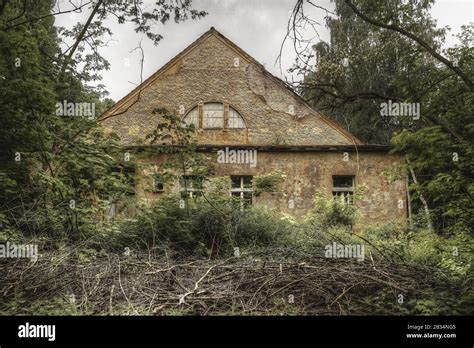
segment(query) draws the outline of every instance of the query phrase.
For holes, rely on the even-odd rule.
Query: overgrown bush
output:
[[[219,256],[231,255],[236,247],[244,249],[280,245],[287,242],[291,225],[288,221],[280,219],[279,214],[262,207],[254,207],[250,209],[241,209],[240,202],[230,197],[220,197],[219,202],[214,199],[212,203],[208,198],[200,197],[186,201],[175,195],[168,195],[148,206],[143,206],[133,219],[127,218],[107,227],[111,237],[109,241],[115,250],[122,250],[126,248],[141,250],[156,249],[164,247],[172,249],[182,254],[187,254]]]
[[[257,206],[242,210],[239,201],[220,193],[221,184],[217,183],[206,195],[183,202],[179,195],[167,195],[150,205],[137,204],[135,216],[120,217],[91,229],[79,243],[66,240],[56,242],[57,251],[45,249],[48,238],[34,241],[41,244],[38,264],[25,260],[0,260],[0,266],[7,270],[5,284],[29,269],[29,279],[39,291],[15,290],[32,287],[20,281],[6,292],[0,313],[89,314],[105,313],[114,314],[153,314],[155,310],[164,315],[187,315],[207,313],[191,294],[186,305],[178,303],[182,292],[181,283],[191,287],[207,270],[214,269],[203,287],[209,291],[210,304],[214,295],[223,305],[212,314],[403,314],[427,315],[472,314],[474,303],[472,293],[471,236],[460,234],[447,239],[430,231],[395,223],[372,227],[355,233],[350,226],[333,219],[335,203],[315,199],[315,207],[303,221]],[[173,293],[159,293],[163,297],[170,297],[162,310],[146,306],[149,297],[135,297],[128,302],[116,289],[122,285],[127,293],[133,293],[139,284],[152,289],[173,286]],[[364,244],[365,260],[325,258],[325,246],[334,242],[344,244]],[[0,234],[0,238],[20,243],[32,243],[18,231],[10,230]],[[95,297],[82,298],[71,306],[70,293],[80,294],[84,286],[89,286]],[[238,284],[248,303],[242,308],[229,295]],[[337,305],[338,295],[345,290],[355,303]],[[290,293],[305,301],[304,306],[289,304],[285,300]],[[355,206],[341,211],[349,221],[358,214]],[[255,290],[261,296],[259,305],[249,312],[245,307],[253,303]],[[55,274],[63,280],[48,284],[42,279]],[[328,303],[321,294],[336,289]],[[93,275],[101,275],[102,286],[98,289]],[[90,276],[83,278],[76,275],[88,269]],[[271,296],[276,289],[284,289],[279,296]],[[229,279],[223,278],[229,269],[234,276]],[[114,306],[104,306],[113,296]],[[234,255],[234,247],[239,247],[240,255]],[[397,301],[400,294],[405,297],[402,304]],[[242,284],[242,274],[249,279]]]
[[[330,226],[339,225],[352,226],[360,216],[360,212],[356,205],[351,204],[347,204],[341,199],[334,199],[333,197],[322,191],[317,191],[313,200],[313,209],[307,214],[306,222],[318,228],[323,229]]]

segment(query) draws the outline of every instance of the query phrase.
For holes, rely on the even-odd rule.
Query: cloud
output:
[[[275,64],[285,35],[289,13],[295,4],[295,0],[196,0],[192,3],[194,8],[207,11],[209,15],[199,20],[191,20],[177,24],[171,21],[165,25],[157,24],[154,29],[165,37],[158,46],[154,46],[144,35],[135,33],[131,24],[118,24],[113,16],[107,21],[114,35],[108,47],[103,48],[101,53],[111,64],[111,70],[102,72],[103,79],[101,83],[105,85],[114,100],[119,100],[140,83],[140,51],[131,52],[141,41],[145,53],[144,80],[214,25],[214,27],[265,66],[273,74],[281,78],[290,75],[286,72],[292,65],[296,56],[292,46],[289,42],[282,48],[281,67]],[[433,7],[432,16],[440,20],[438,25],[450,25],[455,29],[472,20],[473,2],[451,0],[449,3],[441,1]],[[328,40],[328,32],[324,25],[324,14],[320,10],[308,8],[309,15],[322,24],[317,29],[322,40]],[[89,11],[75,14],[73,22],[68,16],[57,16],[56,24],[70,27],[76,21],[85,22]],[[324,6],[332,6],[329,0],[321,0],[317,3]],[[146,0],[147,6],[151,6],[157,0]],[[455,40],[448,37],[448,43],[453,44]],[[319,39],[314,35],[315,44]],[[454,1],[460,5],[453,6]]]

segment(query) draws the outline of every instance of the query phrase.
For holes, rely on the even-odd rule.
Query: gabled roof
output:
[[[145,89],[181,59],[191,52],[195,48],[211,36],[216,36],[239,55],[249,62],[257,66],[263,74],[269,77],[275,82],[294,96],[298,100],[316,113],[326,124],[335,129],[351,142],[355,145],[362,145],[363,143],[348,131],[338,125],[337,122],[315,110],[298,94],[284,81],[267,71],[264,66],[213,27],[212,27],[192,43],[134,89],[98,118],[99,123],[100,122],[123,113],[127,110],[122,112],[116,113],[119,109],[123,107],[143,90]]]

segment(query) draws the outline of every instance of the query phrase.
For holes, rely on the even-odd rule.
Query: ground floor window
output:
[[[239,199],[241,203],[241,207],[244,208],[250,207],[252,204],[253,191],[252,186],[252,176],[231,176],[232,185],[231,190],[231,196]]]
[[[342,200],[346,204],[353,204],[353,200],[355,183],[355,177],[350,175],[338,175],[332,177],[333,183],[332,194],[333,192],[333,197]]]
[[[192,198],[198,197],[202,195],[203,183],[203,177],[196,175],[186,175],[181,177],[179,183],[181,195],[184,199],[185,196]]]

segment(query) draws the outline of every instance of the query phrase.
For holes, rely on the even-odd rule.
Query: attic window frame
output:
[[[204,103],[200,103],[191,108],[185,115],[182,119],[182,121],[189,125],[193,123],[196,129],[211,130],[243,130],[247,128],[245,120],[237,109],[225,102],[215,101],[211,101]],[[204,123],[205,119],[204,118],[205,106],[208,104],[221,104],[223,112],[222,115],[222,127],[206,127]],[[189,123],[189,120],[186,120],[187,117],[196,117],[192,114],[195,113],[197,112],[197,124],[193,122]],[[231,111],[233,116],[232,119],[232,126],[230,126],[230,119]],[[234,126],[236,124],[239,126]]]

